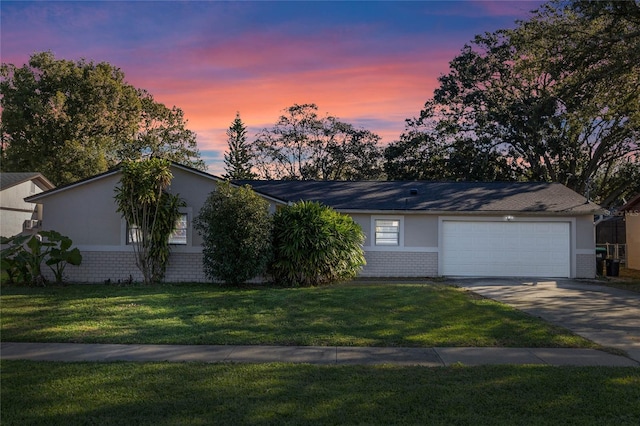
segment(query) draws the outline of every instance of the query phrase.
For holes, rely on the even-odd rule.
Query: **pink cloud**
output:
[[[25,16],[5,16],[1,19],[19,19],[20,25],[9,34],[2,33],[3,50],[11,52],[2,62],[25,63],[35,46],[40,50],[51,50],[60,58],[75,60],[83,57],[97,61],[106,61],[122,69],[128,82],[137,87],[149,90],[159,102],[182,108],[189,122],[188,127],[197,133],[201,150],[222,151],[226,149],[226,131],[238,110],[246,125],[255,130],[272,126],[284,109],[296,103],[316,103],[322,113],[328,113],[354,124],[361,123],[382,137],[385,143],[395,140],[404,128],[404,120],[418,114],[425,101],[431,97],[439,75],[447,72],[449,61],[458,54],[466,39],[453,36],[455,20],[427,20],[440,36],[436,37],[417,29],[391,33],[384,20],[336,25],[332,22],[306,31],[301,24],[284,20],[268,25],[262,23],[256,28],[246,25],[239,31],[224,31],[225,24],[235,30],[226,20],[233,21],[235,12],[248,6],[242,3],[217,3],[216,13],[190,15],[189,28],[164,28],[157,17],[130,13],[145,3],[126,2],[120,7],[112,7],[106,2],[99,8],[85,2],[47,3],[46,12],[30,6]],[[451,3],[407,2],[402,5],[416,14],[463,16],[506,16],[517,12],[518,6],[505,2],[455,2]],[[210,9],[206,3],[185,2],[183,8]],[[59,25],[66,15],[69,31]]]
[[[296,103],[316,103],[322,113],[328,113],[353,124],[363,121],[384,124],[383,128],[367,127],[372,131],[380,135],[385,143],[396,140],[404,128],[404,120],[416,116],[438,83],[433,76],[445,71],[451,54],[441,53],[436,60],[412,61],[382,61],[378,64],[332,70],[293,72],[285,75],[259,76],[236,82],[211,83],[203,86],[199,80],[190,85],[183,81],[172,86],[169,81],[160,82],[148,81],[154,86],[165,88],[155,98],[168,105],[177,105],[183,108],[191,129],[198,133],[200,149],[225,151],[227,147],[225,132],[238,110],[246,126],[255,129],[267,128],[272,126],[284,109]]]

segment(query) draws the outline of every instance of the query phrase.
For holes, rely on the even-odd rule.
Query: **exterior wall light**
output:
[[[504,216],[504,220],[509,222],[515,220],[515,217],[511,215],[506,215],[508,216]]]

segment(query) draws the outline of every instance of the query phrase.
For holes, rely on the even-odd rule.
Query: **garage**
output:
[[[570,249],[570,222],[534,221],[471,221],[444,220],[442,224],[441,275],[450,276],[506,276],[529,277],[570,277],[571,272]]]

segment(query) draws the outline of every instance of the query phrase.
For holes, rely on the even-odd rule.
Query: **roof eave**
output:
[[[121,171],[119,167],[111,170],[67,185],[62,186],[27,197],[24,200],[27,202],[36,202],[43,198],[81,186],[113,175]]]
[[[55,185],[51,182],[41,173],[38,172],[26,178],[12,183],[2,188],[2,190],[5,190],[23,183],[36,180],[41,182],[43,186],[47,187],[49,191],[51,189],[55,189]]]
[[[30,202],[36,202],[43,198],[87,184],[113,175],[120,172],[121,168],[120,166],[115,168],[88,178],[83,179],[76,182],[36,194],[25,198],[25,201]],[[216,181],[223,181],[224,179],[200,170],[179,164],[175,162],[171,162],[171,166],[181,170],[200,175],[201,176]]]
[[[627,211],[631,210],[640,206],[640,194],[638,194],[627,203],[620,208],[620,211]]]
[[[520,216],[557,217],[586,216],[602,214],[603,209],[575,212],[577,211],[537,211],[515,210],[484,211],[480,210],[470,211],[444,210],[414,210],[409,209],[405,210],[399,209],[349,209],[335,208],[336,211],[348,214],[367,214],[390,215],[413,215],[422,214],[448,216],[496,216],[511,215]]]

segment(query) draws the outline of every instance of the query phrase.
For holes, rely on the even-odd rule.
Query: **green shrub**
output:
[[[348,216],[315,202],[300,202],[280,209],[274,216],[274,229],[273,233],[274,259],[268,271],[277,282],[289,286],[311,286],[327,284],[355,277],[365,263],[363,248],[364,234],[359,225]]]
[[[272,225],[267,202],[252,190],[250,186],[234,187],[227,182],[218,184],[216,190],[210,194],[195,220],[195,227],[203,237],[203,264],[206,275],[213,281],[221,281],[233,285],[238,285],[264,273],[271,256],[271,229]]]
[[[54,275],[56,283],[62,283],[65,269],[68,264],[77,266],[81,264],[82,258],[79,248],[71,248],[73,240],[55,231],[42,231],[35,235],[19,235],[9,238],[2,238],[2,244],[8,246],[1,251],[1,267],[3,283],[18,284],[44,285],[46,281],[41,270],[43,261],[50,268]]]

